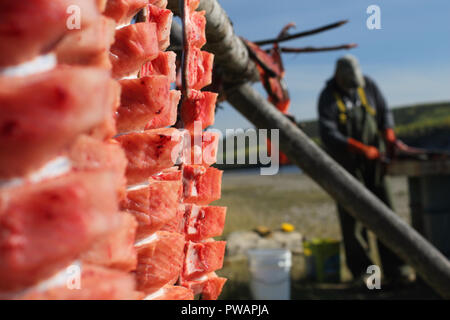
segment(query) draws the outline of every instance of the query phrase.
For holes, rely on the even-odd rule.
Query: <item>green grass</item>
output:
[[[438,121],[443,118],[450,117],[450,102],[442,102],[440,103],[420,104],[395,108],[392,111],[397,125],[402,126],[424,121],[433,120]]]
[[[225,179],[222,187],[222,198],[214,203],[214,205],[223,205],[228,207],[228,211],[227,220],[224,232],[224,237],[231,232],[240,230],[251,229],[259,225],[263,225],[273,229],[278,229],[283,222],[288,222],[293,224],[298,227],[307,228],[308,224],[305,224],[305,216],[313,217],[319,216],[318,212],[323,204],[328,204],[333,207],[333,201],[326,193],[316,186],[309,188],[297,188],[296,183],[301,184],[304,177],[300,175],[296,177],[284,175],[280,177],[265,177],[261,176],[244,179],[238,183],[227,183],[227,179]],[[283,179],[288,186],[277,185],[283,183]],[[309,230],[317,229],[310,226]],[[270,183],[272,180],[274,184]]]
[[[450,128],[450,102],[442,102],[438,103],[421,104],[397,107],[392,109],[392,112],[396,123],[395,131],[399,137],[403,137],[420,136],[431,130]],[[318,124],[316,120],[312,120],[308,121],[302,121],[300,125],[306,134],[311,137],[316,139],[319,135],[318,128]]]
[[[450,128],[450,103],[435,103],[437,104],[422,105],[400,108],[393,110],[394,117],[396,122],[396,126],[395,130],[398,136],[403,137],[420,136],[432,130],[437,130]]]
[[[308,238],[319,237],[340,239],[340,232],[334,200],[309,177],[300,173],[280,174],[273,176],[262,176],[255,174],[234,174],[225,172],[223,178],[221,199],[214,202],[213,205],[224,206],[228,207],[225,227],[223,237],[225,237],[231,232],[245,230],[251,230],[258,226],[263,225],[274,230],[280,228],[281,223],[286,222],[293,224],[298,231]],[[397,213],[408,221],[409,217],[408,196],[406,181],[404,177],[389,178]]]

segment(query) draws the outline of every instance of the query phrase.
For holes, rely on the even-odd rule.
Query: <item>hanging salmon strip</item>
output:
[[[167,181],[182,181],[182,172],[178,167],[174,166],[163,170],[159,173],[151,177],[152,180]]]
[[[182,194],[182,181],[165,181],[151,180],[150,178],[149,191],[149,216],[151,220],[151,223],[155,229],[159,229],[176,217],[177,212]]]
[[[120,78],[132,75],[132,74],[137,72],[141,68],[143,64],[157,57],[159,52],[157,34],[157,27],[155,23],[136,23],[122,28],[116,31],[115,37],[115,41],[111,47],[111,61],[113,66],[112,70],[114,78]]]
[[[177,107],[180,94],[176,91],[170,91],[170,84],[167,76],[158,75],[154,76],[143,77],[136,79],[127,79],[119,81],[122,87],[121,100],[121,104],[117,111],[116,125],[119,132],[123,132],[169,126],[175,124],[176,120]]]
[[[60,275],[64,281],[60,284],[56,286],[51,286],[47,289],[43,288],[29,290],[23,295],[17,298],[24,300],[132,300],[141,298],[143,295],[135,290],[135,280],[132,274],[117,270],[106,268],[100,266],[83,263],[81,267],[80,289],[72,289],[67,286],[67,282],[70,282],[70,279],[66,279],[68,273],[64,268]]]
[[[189,289],[196,295],[200,294],[202,300],[217,300],[227,279],[220,277],[218,277],[216,273],[212,272],[197,279],[185,281],[183,281],[179,284]]]
[[[2,0],[0,3],[0,67],[4,67],[10,65],[16,65],[52,50],[55,45],[68,33],[75,32],[79,29],[85,29],[94,21],[98,19],[99,13],[95,3],[91,0],[36,0],[30,1]],[[76,11],[67,12],[69,8],[79,8],[80,17],[75,17]],[[80,22],[79,26],[74,25],[75,30],[69,30],[68,25],[72,26],[72,23]]]
[[[181,116],[184,124],[184,128],[189,131],[193,133],[195,122],[197,122],[200,126],[202,130],[214,124],[214,117],[215,107],[217,99],[217,93],[199,91],[195,90],[190,90],[190,94],[189,98],[184,100],[182,105],[181,112]]]
[[[10,78],[0,77],[0,178],[6,178],[24,175],[40,167],[46,162],[53,158],[71,143],[79,133],[84,133],[101,124],[112,109],[111,104],[114,99],[115,92],[111,89],[108,71],[95,68],[73,67],[57,67],[50,71],[26,77]]]
[[[0,290],[13,290],[32,285],[41,279],[49,276],[73,260],[99,236],[115,228],[118,224],[116,191],[114,187],[114,175],[106,170],[70,173],[53,179],[48,179],[36,184],[26,184],[18,187],[4,188],[0,191],[0,270]]]
[[[137,223],[134,217],[130,213],[122,212],[118,214],[120,218],[120,224],[117,228],[113,230],[107,235],[97,241],[86,251],[81,254],[80,259],[85,262],[125,271],[130,271],[135,270],[137,263],[137,254],[134,246]]]
[[[137,220],[139,221],[138,212],[144,216],[148,216],[149,208],[149,191],[148,185],[141,185],[143,186],[134,187],[128,190],[127,190],[125,199],[120,202],[120,209],[125,210],[131,213],[135,214]]]
[[[114,175],[114,183],[117,193],[119,199],[123,199],[125,195],[126,180],[124,176],[127,164],[127,160],[124,152],[118,143],[113,140],[106,142],[100,141],[89,136],[81,135],[71,147],[68,156],[72,163],[73,170],[82,171],[96,169],[109,169]]]
[[[225,222],[226,211],[226,207],[208,206],[197,206],[192,204],[190,205],[186,205],[185,212],[185,234],[187,240],[196,241],[205,240],[209,238],[219,236],[222,234]]]
[[[113,140],[106,142],[100,141],[89,136],[81,135],[71,147],[69,154],[74,169],[78,170],[101,169],[99,168],[110,169],[118,175],[124,175],[127,163],[126,157],[124,152],[120,146],[120,144]]]
[[[113,19],[120,25],[129,24],[132,18],[137,14],[139,10],[143,9],[147,4],[149,0],[108,0],[106,4],[106,9],[105,7],[104,15]]]
[[[192,47],[189,51],[187,63],[188,63],[188,87],[193,89],[200,90],[204,87],[209,85],[212,81],[212,74],[214,55],[206,51],[202,51],[198,48]]]
[[[109,86],[110,93],[108,96],[109,99],[106,105],[110,106],[106,115],[101,123],[90,131],[89,130],[89,135],[94,138],[101,140],[108,140],[112,138],[117,134],[116,125],[115,115],[120,103],[121,87],[119,83],[115,79],[110,79],[108,88]]]
[[[100,12],[103,13],[105,11],[107,2],[109,1],[107,0],[95,0],[95,1]]]
[[[185,0],[185,4],[186,6],[189,10],[189,14],[190,14],[198,8],[200,1],[201,0]]]
[[[156,23],[157,27],[157,33],[159,44],[159,49],[162,51],[166,50],[170,43],[170,34],[172,22],[173,14],[170,10],[160,8],[154,5],[149,4],[148,9],[148,22],[152,22]]]
[[[182,140],[178,130],[171,128],[158,129],[148,130],[141,133],[132,133],[119,136],[116,139],[121,145],[125,151],[126,156],[128,160],[128,164],[126,172],[127,184],[131,185],[146,181],[150,176],[159,172],[164,169],[172,167],[176,162],[182,146]]]
[[[199,90],[211,84],[212,82],[212,73],[213,67],[214,55],[206,51],[200,51],[200,58],[198,63],[197,82],[194,86],[194,89],[198,88]]]
[[[122,210],[127,210],[135,216],[138,223],[136,238],[139,240],[147,237],[154,232],[160,229],[176,217],[178,208],[181,201],[182,187],[181,181],[160,181],[150,179],[149,185],[141,188],[132,189],[127,192],[126,200],[122,201],[121,206]]]
[[[149,294],[155,292],[165,285],[172,285],[178,280],[182,267],[184,256],[184,249],[185,243],[183,235],[169,232],[160,231],[152,235],[149,239],[145,239],[136,244],[138,255],[138,264],[136,272],[136,276],[139,290]]]
[[[185,163],[197,165],[202,165],[206,167],[211,165],[215,163],[217,159],[217,155],[220,137],[219,133],[210,131],[203,131],[201,137],[198,135],[192,135],[191,140],[191,147],[190,154],[183,154],[183,158]],[[188,151],[187,149],[182,151]]]
[[[173,218],[159,230],[163,231],[174,232],[179,233],[184,235],[184,225],[185,205],[180,203],[175,216],[174,218]]]
[[[204,300],[217,300],[222,291],[223,287],[228,279],[221,277],[215,277],[210,279],[209,279],[205,282],[203,286],[203,290],[201,293],[201,299]]]
[[[158,7],[158,8],[165,9],[167,6],[167,0],[149,0],[149,2],[150,4]]]
[[[183,265],[182,280],[192,280],[222,268],[226,242],[224,241],[212,241],[197,243],[190,241],[186,243],[186,256]]]
[[[170,83],[174,83],[176,80],[176,56],[175,52],[169,51],[160,51],[156,58],[144,64],[140,72],[140,76],[142,77],[154,75],[162,75],[167,76]]]
[[[109,59],[109,50],[111,45],[114,41],[116,23],[113,20],[102,16],[102,17],[87,28],[83,29],[78,32],[69,33],[56,48],[58,63],[74,65],[82,65],[99,67],[109,69],[111,68],[111,63]]]
[[[176,123],[177,117],[178,106],[181,96],[181,92],[177,90],[171,90],[169,93],[169,105],[164,107],[160,114],[149,121],[145,127],[145,130],[152,129],[160,128],[168,126],[172,126]]]
[[[192,11],[189,16],[189,23],[186,25],[188,37],[187,40],[189,46],[199,48],[203,47],[206,43],[205,27],[206,25],[205,11]]]
[[[166,285],[156,292],[149,295],[144,298],[144,300],[194,300],[194,296],[193,291],[187,288],[180,286]]]
[[[185,203],[191,203],[199,205],[206,205],[221,198],[221,188],[222,174],[223,172],[213,167],[208,167],[206,168],[200,165],[185,165],[183,168],[183,194]]]

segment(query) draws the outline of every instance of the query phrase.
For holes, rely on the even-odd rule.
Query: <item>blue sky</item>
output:
[[[286,79],[290,91],[292,102],[290,111],[300,120],[316,118],[316,100],[325,82],[333,72],[335,59],[348,52],[354,54],[359,58],[364,73],[372,77],[378,84],[391,107],[414,103],[450,100],[450,1],[446,0],[351,0],[280,0],[276,1],[262,0],[218,0],[227,12],[234,25],[237,34],[251,40],[258,40],[276,36],[281,28],[289,22],[296,22],[297,28],[293,32],[313,28],[343,19],[350,19],[349,23],[339,28],[316,35],[283,43],[287,46],[319,46],[336,45],[353,42],[358,43],[359,47],[349,51],[293,55],[285,53],[284,60],[287,72]],[[241,127],[247,128],[252,126],[229,105],[225,104],[225,108],[217,113],[215,128],[220,129]],[[381,30],[368,30],[365,23],[369,15],[366,12],[367,6],[377,4],[381,9]]]

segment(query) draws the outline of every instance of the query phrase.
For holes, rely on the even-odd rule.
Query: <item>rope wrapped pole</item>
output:
[[[259,74],[254,63],[249,58],[248,50],[242,40],[235,35],[233,27],[227,15],[224,10],[217,1],[201,1],[197,11],[205,10],[206,14],[207,25],[206,26],[206,32],[207,44],[201,49],[211,52],[215,54],[214,60],[215,64],[227,70],[223,74],[224,80],[230,82],[236,79],[245,79],[251,81],[259,81]],[[180,15],[177,0],[168,0],[168,8],[173,11],[175,15]]]
[[[243,115],[258,128],[273,129],[279,129],[280,135],[280,148],[283,153],[315,181],[347,210],[354,217],[375,233],[384,244],[390,248],[414,268],[427,283],[446,299],[450,299],[450,261],[415,230],[407,224],[359,182],[308,138],[304,133],[255,90],[248,82],[252,77],[251,69],[256,67],[249,59],[248,54],[242,52],[245,48],[241,40],[235,36],[232,26],[226,14],[216,0],[201,0],[199,10],[205,10],[207,21],[206,32],[209,43],[210,37],[215,40],[208,49],[215,54],[217,64],[229,77],[225,88],[228,101]],[[177,0],[169,0],[169,5],[176,8]],[[242,70],[240,76],[237,70]],[[229,47],[234,45],[238,48]]]

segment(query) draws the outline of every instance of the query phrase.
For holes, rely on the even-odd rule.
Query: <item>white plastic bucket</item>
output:
[[[290,250],[280,249],[254,249],[248,251],[249,267],[251,275],[251,281],[250,286],[253,297],[256,300],[290,300],[290,271],[292,263],[292,256]]]

